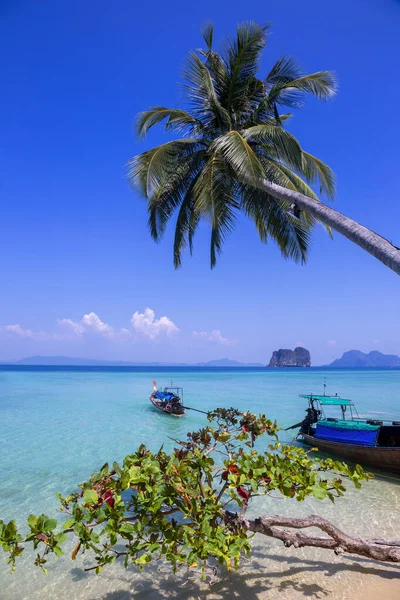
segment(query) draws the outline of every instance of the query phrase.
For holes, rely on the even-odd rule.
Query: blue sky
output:
[[[201,46],[200,25],[214,20],[218,40],[233,31],[237,22],[250,19],[272,23],[272,33],[259,71],[263,74],[280,55],[294,55],[307,71],[335,69],[341,86],[336,99],[326,104],[311,100],[296,114],[289,128],[308,150],[330,164],[338,176],[336,208],[396,242],[400,242],[399,162],[398,141],[400,134],[398,63],[399,59],[400,3],[393,0],[338,0],[334,2],[283,0],[279,3],[205,0],[189,5],[184,1],[141,3],[124,0],[114,3],[103,0],[41,2],[18,0],[2,0],[0,7],[1,108],[0,113],[0,192],[1,204],[0,237],[1,284],[0,305],[0,360],[6,361],[34,354],[52,354],[128,360],[195,361],[226,356],[245,361],[268,361],[273,349],[304,344],[311,351],[314,364],[326,363],[352,347],[400,354],[399,277],[338,234],[332,242],[321,228],[315,232],[307,266],[300,266],[283,260],[274,245],[261,245],[251,224],[242,219],[226,246],[215,270],[209,271],[208,228],[204,224],[195,241],[195,258],[185,257],[183,268],[174,272],[170,231],[159,246],[151,240],[146,227],[146,205],[127,186],[124,164],[135,154],[164,140],[162,130],[152,132],[144,143],[135,139],[133,125],[135,114],[153,104],[178,105],[180,71],[188,50]]]

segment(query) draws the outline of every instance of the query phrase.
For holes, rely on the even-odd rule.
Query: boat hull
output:
[[[302,433],[300,439],[309,446],[317,448],[323,452],[330,455],[334,455],[348,459],[363,466],[375,467],[374,468],[400,474],[400,447],[381,447],[377,446],[371,447],[352,444],[346,444],[319,439]]]
[[[171,416],[177,417],[181,417],[185,416],[185,412],[181,413],[176,413],[169,410],[160,406],[152,394],[149,398],[153,406],[160,411]]]

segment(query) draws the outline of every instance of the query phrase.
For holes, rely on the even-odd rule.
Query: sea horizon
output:
[[[65,370],[70,371],[88,371],[139,372],[150,372],[156,370],[163,372],[168,370],[185,371],[206,371],[213,372],[236,371],[273,372],[302,372],[325,371],[333,372],[348,371],[372,372],[373,371],[400,371],[400,366],[388,367],[334,367],[322,365],[307,367],[269,367],[265,366],[261,367],[243,366],[213,366],[162,364],[134,365],[130,366],[120,365],[29,365],[23,365],[11,363],[0,363],[0,371],[30,371],[34,370],[43,371],[61,371]]]

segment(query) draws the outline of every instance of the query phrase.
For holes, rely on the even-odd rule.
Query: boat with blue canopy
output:
[[[183,405],[183,388],[174,386],[164,387],[163,391],[157,389],[156,381],[153,381],[153,391],[149,398],[153,406],[159,410],[167,414],[178,417],[183,417],[185,414],[185,409]]]
[[[296,438],[309,446],[314,447],[328,454],[343,457],[363,465],[369,466],[384,470],[400,473],[400,421],[390,421],[360,418],[354,404],[351,400],[335,396],[308,394],[303,394],[299,396],[308,400],[305,419],[287,429],[300,428]],[[339,417],[331,416],[331,409],[339,409]]]

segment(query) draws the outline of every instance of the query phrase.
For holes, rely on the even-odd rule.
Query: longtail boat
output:
[[[178,417],[183,417],[185,414],[185,409],[183,405],[183,388],[171,386],[170,387],[166,387],[162,390],[157,390],[156,381],[153,381],[153,391],[149,398],[154,407],[167,414]]]
[[[369,466],[377,469],[400,473],[400,421],[390,421],[371,419],[360,419],[355,406],[351,400],[334,396],[307,394],[299,396],[308,400],[308,407],[306,411],[306,417],[299,423],[288,428],[289,429],[300,428],[296,438],[309,446],[317,448],[327,454],[345,458],[364,466]],[[340,418],[326,416],[325,411],[327,407],[336,407],[341,409]]]

